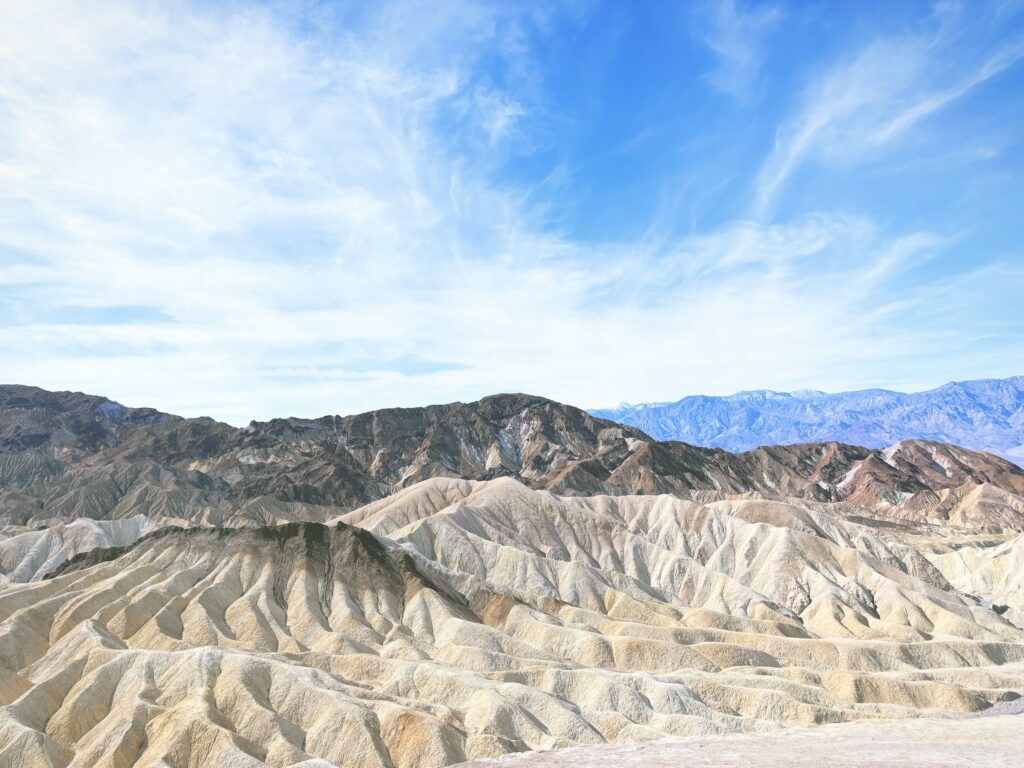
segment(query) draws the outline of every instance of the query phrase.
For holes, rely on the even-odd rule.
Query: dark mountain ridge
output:
[[[35,387],[16,385],[0,385],[0,452],[7,453],[36,449],[41,449],[53,453],[65,451],[81,455],[92,453],[117,444],[123,436],[138,426],[158,424],[170,420],[182,419],[150,408],[129,408],[103,397],[74,392],[52,392]]]
[[[884,452],[835,442],[763,447],[739,454],[676,442],[658,442],[643,432],[541,397],[522,394],[495,395],[476,402],[383,410],[350,416],[327,416],[317,419],[282,418],[238,428],[206,418],[187,419],[144,408],[126,408],[104,398],[74,393],[52,393],[29,387],[0,387],[0,523],[21,525],[83,517],[110,519],[142,514],[171,523],[226,525],[323,520],[434,476],[483,480],[508,475],[534,488],[570,495],[671,493],[684,496],[697,492],[801,497],[821,501],[851,500],[871,506],[971,485],[988,484],[1011,494],[1024,494],[1024,470],[994,456],[927,441],[907,441]]]

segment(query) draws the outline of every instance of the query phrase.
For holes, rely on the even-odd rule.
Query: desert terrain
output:
[[[14,766],[363,766],[528,765],[647,764],[741,765],[753,750],[780,765],[812,765],[817,754],[871,766],[904,754],[908,765],[956,765],[966,753],[988,765],[1021,753],[1015,710],[1024,687],[1024,636],[1019,562],[1024,551],[1024,471],[997,457],[937,443],[905,441],[881,452],[833,443],[775,447],[738,455],[668,443],[543,399],[512,395],[468,405],[235,428],[146,412],[118,411],[100,401],[20,392],[5,408],[0,568],[0,764]]]

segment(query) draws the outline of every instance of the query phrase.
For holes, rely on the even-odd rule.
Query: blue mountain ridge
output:
[[[1024,465],[1024,375],[1009,378],[954,382],[927,391],[912,393],[875,389],[836,393],[802,390],[787,393],[768,390],[743,391],[729,396],[689,396],[673,403],[623,404],[614,408],[590,410],[593,415],[634,426],[660,440],[678,440],[701,446],[721,448],[738,453],[762,445],[836,441],[880,449],[903,439],[918,438],[957,444],[967,448],[986,451]]]

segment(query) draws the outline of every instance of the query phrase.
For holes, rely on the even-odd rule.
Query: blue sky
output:
[[[586,407],[756,388],[925,388],[952,380],[1024,373],[1024,2],[655,2],[479,3],[475,2],[279,3],[15,2],[0,5],[0,380],[105,394],[122,402],[232,421],[472,399],[499,391],[529,391]]]

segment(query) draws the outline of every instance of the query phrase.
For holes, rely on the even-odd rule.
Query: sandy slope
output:
[[[536,594],[607,613],[608,590],[641,606],[656,602],[680,610],[707,609],[734,616],[777,622],[794,630],[813,630],[825,636],[916,640],[941,635],[1005,637],[1006,622],[951,591],[948,583],[926,558],[898,538],[827,513],[824,506],[806,502],[757,499],[722,500],[704,504],[666,496],[568,498],[535,491],[507,478],[483,483],[437,479],[341,518],[414,548],[446,568],[515,590],[518,595]]]
[[[1024,689],[1024,633],[975,597],[960,593],[907,538],[851,521],[839,505],[747,498],[694,501],[668,496],[563,497],[506,479],[485,481],[429,480],[349,514],[337,528],[310,524],[258,529],[162,529],[123,553],[97,550],[74,557],[51,579],[0,588],[0,766],[237,765],[437,766],[525,750],[633,743],[657,738],[772,731],[779,727],[984,710]]]
[[[928,558],[954,587],[964,593],[982,595],[991,603],[1005,609],[1005,616],[1019,625],[1024,625],[1024,535],[1018,534],[998,538],[988,537],[981,541],[952,546],[940,542],[932,544],[936,551],[926,552]]]
[[[0,531],[0,584],[8,581],[25,582],[38,580],[77,554],[99,548],[120,547],[132,544],[144,535],[157,529],[159,525],[141,514],[130,518],[108,521],[96,521],[85,517],[67,524],[53,526],[37,530],[24,530],[12,525]]]

